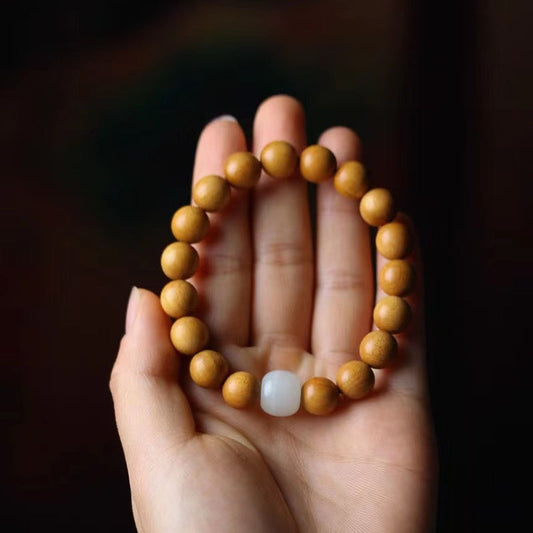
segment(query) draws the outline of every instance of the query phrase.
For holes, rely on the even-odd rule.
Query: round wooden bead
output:
[[[335,172],[337,163],[334,154],[328,148],[318,145],[311,145],[304,149],[300,157],[300,171],[303,177],[310,182],[317,183],[324,181],[332,177]]]
[[[160,298],[161,305],[166,314],[174,318],[179,318],[191,314],[197,304],[198,297],[197,292],[194,286],[188,282],[183,280],[173,280],[166,284],[161,291]]]
[[[410,253],[412,246],[412,241],[409,230],[406,224],[399,222],[391,222],[380,227],[376,236],[376,246],[380,254],[388,259],[401,259],[405,257]]]
[[[380,226],[392,220],[395,216],[396,212],[392,195],[389,190],[382,188],[375,188],[367,192],[361,199],[359,207],[361,216],[366,223],[372,226]]]
[[[389,295],[400,296],[405,296],[414,290],[416,275],[412,264],[405,260],[397,259],[388,262],[384,265],[379,274],[379,284],[382,290]]]
[[[198,385],[205,388],[216,388],[220,387],[227,375],[229,370],[228,362],[223,355],[216,351],[212,350],[204,350],[195,354],[191,360],[189,366],[190,375],[193,381]]]
[[[193,199],[197,206],[206,211],[213,212],[220,210],[228,204],[231,196],[231,190],[229,182],[221,177],[216,175],[207,175],[200,179],[193,187]]]
[[[373,368],[386,368],[393,360],[397,354],[398,348],[396,340],[393,335],[386,331],[377,330],[368,333],[361,341],[359,349],[361,360]]]
[[[171,223],[171,230],[176,239],[182,241],[190,243],[198,242],[206,236],[209,230],[210,225],[209,220],[205,212],[199,207],[190,205],[186,205],[178,209],[173,216]]]
[[[191,316],[185,316],[176,320],[172,326],[170,334],[172,344],[177,351],[185,355],[193,355],[203,349],[207,345],[209,338],[209,332],[207,326],[198,318]]]
[[[224,171],[226,178],[230,184],[237,188],[251,188],[255,186],[260,177],[261,171],[261,164],[257,158],[250,152],[236,152],[229,156],[225,164]]]
[[[368,180],[366,176],[365,168],[359,161],[348,161],[340,166],[334,176],[334,188],[342,195],[355,200],[360,200],[369,188]]]
[[[344,395],[351,399],[358,399],[363,397],[371,391],[374,385],[375,379],[374,374],[369,365],[361,361],[351,360],[341,366],[338,371],[337,376],[337,385]]]
[[[266,173],[275,178],[287,178],[293,175],[296,169],[298,162],[298,155],[295,149],[290,143],[283,141],[274,141],[267,144],[263,149],[260,156],[261,163]]]
[[[375,323],[379,329],[394,333],[398,333],[406,329],[411,319],[411,310],[407,302],[403,299],[397,296],[386,296],[379,301],[374,308],[373,317]]]
[[[185,279],[191,277],[195,272],[198,267],[199,261],[199,256],[197,251],[189,244],[185,242],[175,242],[168,245],[164,250],[161,256],[161,266],[164,273],[169,279]]]
[[[222,394],[225,401],[231,407],[239,409],[245,408],[254,404],[258,401],[260,390],[259,382],[253,374],[243,371],[238,371],[229,376],[224,383],[222,390]]]
[[[339,390],[334,382],[324,377],[313,377],[305,382],[302,388],[302,404],[305,410],[310,413],[316,415],[326,415],[332,412],[337,406],[339,395]]]

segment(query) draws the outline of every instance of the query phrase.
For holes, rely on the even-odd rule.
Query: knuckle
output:
[[[314,353],[317,360],[327,362],[327,369],[331,371],[332,375],[336,375],[337,372],[340,366],[346,362],[354,359],[357,355],[357,350],[341,349],[335,349],[324,347],[325,348],[319,349]]]
[[[121,375],[120,371],[117,364],[115,364],[112,369],[109,379],[109,384],[108,382],[110,392],[113,397],[117,397],[116,396],[120,387]]]
[[[355,216],[359,216],[358,209],[356,204],[343,197],[337,194],[327,201],[320,202],[317,208],[318,216],[333,217],[337,219],[342,216],[353,218]]]
[[[114,398],[117,394],[119,389],[121,388],[123,380],[123,371],[120,362],[120,354],[127,349],[127,337],[125,334],[121,339],[117,358],[114,363],[110,373],[108,385],[111,393]]]
[[[302,244],[294,242],[275,241],[262,245],[258,252],[257,263],[276,266],[285,266],[311,264],[312,260],[310,252],[307,247]]]
[[[330,268],[320,273],[317,277],[317,288],[336,291],[350,291],[363,292],[372,291],[372,282],[368,277],[360,272],[352,271],[340,268]]]
[[[211,252],[203,254],[200,270],[205,274],[220,276],[239,274],[240,275],[250,271],[250,261],[248,257],[229,254]]]
[[[295,346],[299,344],[298,337],[294,334],[286,332],[265,332],[259,337],[257,344],[261,346]]]

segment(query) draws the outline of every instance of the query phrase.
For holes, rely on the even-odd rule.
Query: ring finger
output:
[[[334,188],[333,180],[319,184],[317,196],[317,275],[312,334],[312,352],[316,358],[316,373],[333,378],[338,367],[347,361],[358,357],[358,347],[362,338],[370,329],[373,298],[373,278],[368,227],[359,214],[358,202],[340,195]],[[360,141],[352,130],[342,127],[335,127],[324,132],[318,142],[333,151],[340,166],[345,161],[358,159],[360,152]]]

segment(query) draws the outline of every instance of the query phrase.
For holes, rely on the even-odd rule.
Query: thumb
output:
[[[110,384],[118,430],[124,451],[131,481],[136,472],[141,472],[155,464],[164,452],[181,444],[194,435],[195,427],[189,404],[177,381],[179,360],[169,338],[170,321],[162,309],[158,297],[152,292],[133,287],[130,297],[126,321],[126,333],[121,341],[119,351],[111,373]]]

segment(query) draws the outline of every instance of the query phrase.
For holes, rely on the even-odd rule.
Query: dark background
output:
[[[1,385],[3,526],[5,531],[129,531],[133,529],[126,472],[114,422],[107,381],[123,329],[126,299],[133,284],[159,291],[163,281],[158,256],[171,237],[167,223],[175,209],[189,200],[190,177],[197,137],[207,120],[226,112],[238,117],[249,137],[254,111],[263,98],[279,92],[295,95],[306,107],[310,141],[328,126],[342,124],[355,128],[364,141],[364,159],[376,183],[391,187],[420,230],[426,271],[429,377],[441,466],[438,531],[482,531],[519,528],[527,509],[529,447],[525,436],[531,428],[528,399],[532,291],[527,279],[531,271],[531,135],[533,124],[533,86],[531,72],[533,4],[529,1],[439,2],[387,0],[378,2],[328,1],[147,2],[142,5],[117,0],[68,2],[61,0],[34,5],[23,2],[1,4],[2,80],[0,91],[0,127],[2,148],[1,225],[2,336]]]

